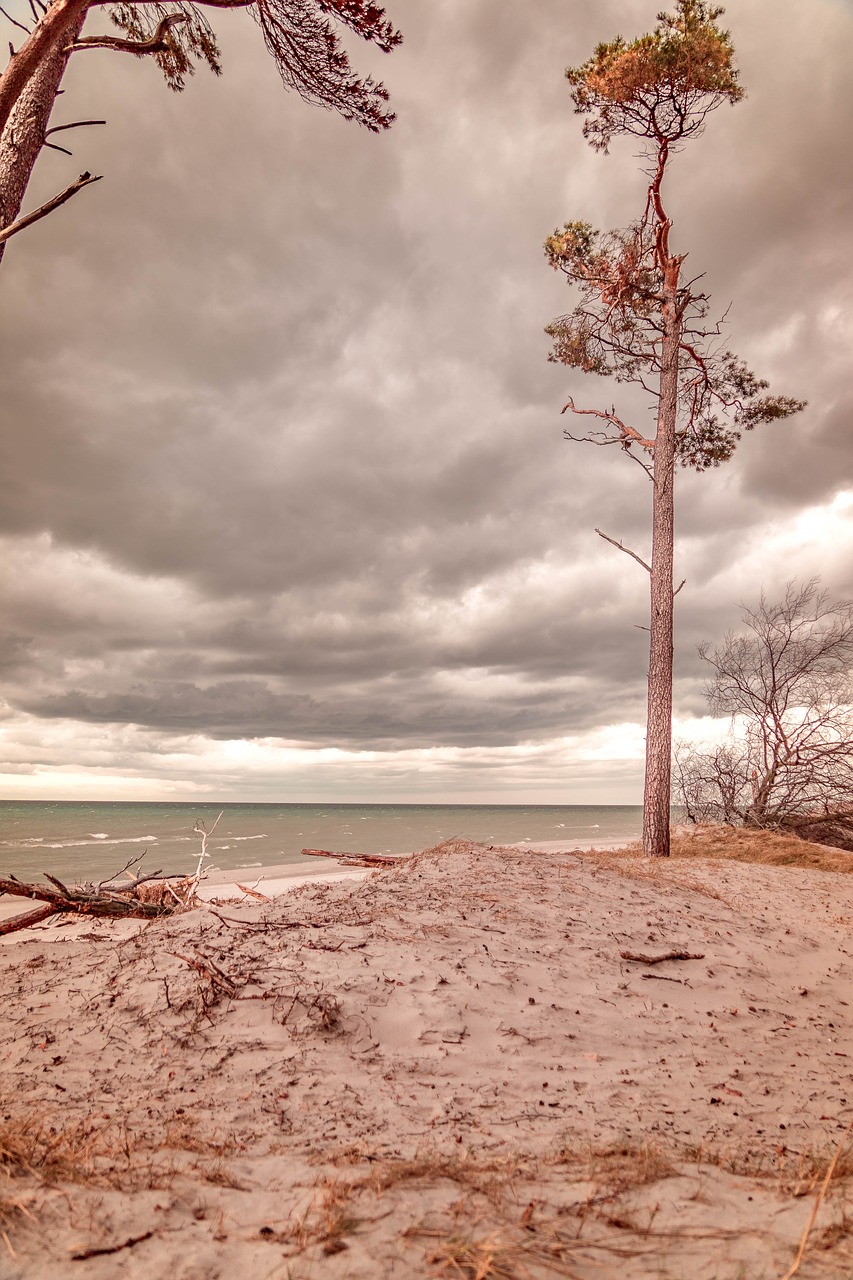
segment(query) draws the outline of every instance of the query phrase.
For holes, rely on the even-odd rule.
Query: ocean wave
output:
[[[269,838],[265,833],[241,837],[232,837],[235,842]]]
[[[89,833],[92,839],[100,840],[108,838],[108,833]]]
[[[88,847],[94,844],[100,844],[100,836],[97,841],[92,839],[46,842],[44,837],[35,837],[21,842],[18,847],[24,848],[33,847],[48,849],[58,849],[74,847]],[[111,841],[112,844],[145,843],[156,842],[158,837],[154,835],[146,835],[138,837],[117,838]]]

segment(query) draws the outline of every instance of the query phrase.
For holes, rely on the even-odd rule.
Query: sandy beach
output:
[[[853,1111],[853,1021],[849,1010],[853,877],[842,872],[744,863],[706,855],[651,864],[635,856],[486,847],[456,840],[377,873],[314,862],[301,877],[265,872],[248,896],[226,881],[204,886],[205,905],[152,923],[58,918],[2,941],[0,971],[4,1001],[0,1130],[0,1277],[4,1280],[132,1278],[314,1280],[379,1277],[621,1277],[638,1280],[781,1280],[790,1271],[834,1152],[842,1150],[795,1273],[803,1278],[853,1275],[849,1132]]]

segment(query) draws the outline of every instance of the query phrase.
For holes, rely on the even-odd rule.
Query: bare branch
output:
[[[82,127],[96,125],[104,125],[108,122],[105,120],[96,120],[84,120],[56,126],[52,127],[45,132],[45,138],[56,132]]]
[[[623,543],[610,537],[597,528],[595,528],[595,532],[606,541],[632,558],[651,574],[651,568],[641,557],[631,550],[623,545]]]
[[[573,400],[570,396],[568,402],[560,412],[564,414],[568,410],[579,416],[594,416],[610,423],[620,432],[620,441],[627,449],[634,441],[649,451],[654,451],[655,441],[644,438],[640,432],[624,423],[615,413],[615,409],[604,411],[592,409],[578,409],[575,405]]]
[[[1,5],[0,7],[0,14],[15,26],[26,33],[25,34],[29,36],[31,33],[30,29],[10,15]]]
[[[678,587],[673,591],[673,598],[678,595],[681,590],[686,583],[686,580],[682,580]]]
[[[103,175],[95,175],[85,172],[74,183],[31,213],[19,219],[4,229],[0,230],[0,244],[4,243],[14,235],[46,216],[64,203],[85,187],[100,180]]]
[[[69,51],[74,52],[84,49],[106,48],[115,51],[126,52],[141,56],[165,51],[168,47],[165,38],[171,28],[175,25],[189,20],[189,15],[181,13],[173,13],[164,17],[151,37],[145,41],[135,41],[109,36],[85,37],[77,40],[69,47]]]

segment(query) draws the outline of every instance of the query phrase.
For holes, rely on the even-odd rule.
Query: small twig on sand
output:
[[[113,1254],[133,1246],[150,1238],[154,1235],[153,1229],[112,1246],[103,1246],[71,1252],[71,1260],[84,1260],[98,1256]]]
[[[818,1213],[827,1193],[833,1175],[841,1155],[853,1130],[853,1121],[852,1119],[838,1145],[819,1190],[795,1257],[791,1265],[781,1280],[791,1280],[799,1269],[804,1257],[808,1241]]]
[[[654,955],[624,951],[620,951],[619,956],[623,959],[652,965],[671,960],[677,960],[681,961],[688,960],[703,959],[705,953],[692,953],[676,950],[664,954]]]
[[[679,984],[684,985],[684,980],[663,975],[653,974],[645,974],[640,977],[646,980],[656,980],[667,981]]]
[[[167,953],[177,958],[181,959],[209,982],[212,988],[215,988],[231,998],[235,996],[237,989],[235,981],[222,971],[211,958],[197,950],[197,958],[174,952]]]

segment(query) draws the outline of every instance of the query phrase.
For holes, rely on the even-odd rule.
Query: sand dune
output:
[[[0,951],[4,995],[0,1191],[0,1276],[5,1280],[168,1276],[170,1280],[456,1277],[619,1277],[625,1280],[780,1280],[792,1263],[828,1162],[853,1118],[853,1021],[851,1015],[853,880],[850,875],[699,859],[650,864],[632,857],[487,848],[457,841],[357,881],[303,883],[271,901],[230,902],[144,925],[64,921],[8,938]],[[803,1278],[853,1276],[849,1183],[853,1161],[844,1148],[797,1274]],[[696,958],[651,962],[672,951]]]

